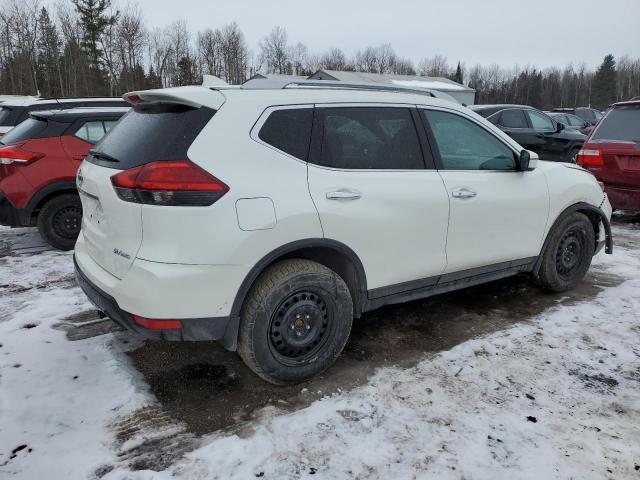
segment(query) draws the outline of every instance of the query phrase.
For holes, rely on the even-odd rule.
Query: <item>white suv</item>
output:
[[[75,252],[77,280],[93,303],[117,323],[147,336],[169,340],[219,340],[230,350],[236,350],[251,369],[268,381],[284,385],[305,380],[331,366],[347,342],[353,318],[384,305],[418,299],[528,271],[545,288],[560,292],[575,286],[587,272],[592,258],[605,244],[611,254],[610,204],[594,176],[576,165],[540,161],[487,121],[465,107],[424,94],[401,90],[297,83],[281,88],[188,87],[137,92],[126,96],[135,106],[90,153],[80,168],[77,181],[85,214]]]

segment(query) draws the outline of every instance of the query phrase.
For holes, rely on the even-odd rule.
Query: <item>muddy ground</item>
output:
[[[409,366],[428,356],[448,349],[471,338],[506,328],[519,322],[525,322],[557,304],[569,304],[594,297],[601,289],[617,285],[621,279],[593,267],[579,288],[563,294],[550,294],[535,287],[524,275],[419,301],[386,307],[366,314],[354,323],[349,342],[336,364],[324,374],[306,384],[290,387],[275,387],[261,380],[245,367],[237,355],[216,344],[192,342],[170,343],[149,341],[129,353],[134,365],[144,377],[167,414],[186,425],[188,431],[198,436],[222,429],[240,430],[244,422],[260,412],[262,407],[273,406],[284,409],[302,408],[318,398],[340,390],[347,390],[365,382],[375,369],[382,366]],[[621,216],[614,220],[623,230],[616,237],[616,244],[628,244],[634,240],[623,234],[625,228],[640,229],[640,216]]]

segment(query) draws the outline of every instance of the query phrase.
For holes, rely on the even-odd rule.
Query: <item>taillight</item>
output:
[[[1,148],[0,149],[0,164],[8,165],[13,163],[20,164],[24,164],[41,159],[46,155],[42,153],[33,152],[22,149],[20,145],[11,145]]]
[[[604,161],[602,151],[598,149],[583,149],[578,152],[576,162],[579,165],[585,167],[598,167],[604,165]]]
[[[121,172],[111,177],[111,181],[119,198],[128,202],[165,206],[210,206],[229,191],[229,187],[224,183],[195,164],[187,160],[181,161],[162,161],[150,163]]]
[[[139,95],[135,94],[128,94],[130,95],[125,95],[124,98],[126,100],[132,104],[134,104],[134,105],[141,102],[141,98]]]

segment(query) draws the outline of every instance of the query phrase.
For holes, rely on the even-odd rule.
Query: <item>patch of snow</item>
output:
[[[406,87],[417,88],[421,88],[446,91],[451,90],[466,90],[466,87],[458,84],[445,82],[441,81],[431,80],[427,81],[411,80],[392,80],[392,83],[402,86]]]
[[[114,470],[105,479],[242,479],[259,477],[283,479],[306,478],[357,478],[368,479],[413,478],[454,479],[466,478],[519,479],[578,478],[582,479],[637,478],[636,465],[640,464],[640,344],[640,258],[638,252],[617,247],[614,257],[599,255],[594,262],[595,269],[627,279],[621,285],[606,289],[591,301],[556,307],[525,324],[464,343],[408,369],[381,368],[365,387],[323,399],[296,413],[286,414],[266,408],[263,419],[254,426],[255,433],[249,437],[221,434],[212,436],[211,441],[163,473]]]
[[[37,256],[8,257],[0,262],[3,286],[0,290],[0,476],[24,479],[60,478],[87,479],[102,466],[103,479],[140,479],[353,478],[371,479],[404,478],[458,479],[463,478],[521,479],[558,478],[638,478],[634,467],[640,464],[640,255],[637,248],[616,247],[614,256],[598,255],[592,267],[597,274],[619,276],[622,284],[605,288],[591,300],[557,306],[509,329],[467,341],[443,353],[425,359],[413,368],[383,368],[364,386],[324,398],[297,412],[287,414],[273,407],[262,410],[261,417],[246,427],[242,436],[221,432],[204,438],[195,450],[188,437],[182,447],[169,445],[167,455],[181,447],[192,451],[180,459],[168,456],[162,471],[134,471],[114,447],[113,422],[126,423],[130,413],[156,403],[122,351],[118,337],[111,334],[70,343],[62,332],[49,327],[69,316],[91,308],[81,291],[70,283],[52,281],[72,275],[71,255],[46,252]],[[121,448],[132,450],[144,442],[145,436],[162,440],[177,429],[162,422],[150,433],[143,430],[125,440]],[[640,231],[630,226],[613,229],[630,245],[637,247]]]

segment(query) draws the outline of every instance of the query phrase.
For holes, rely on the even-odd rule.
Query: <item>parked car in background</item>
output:
[[[331,366],[346,344],[354,317],[386,305],[418,299],[521,273],[530,273],[542,287],[565,292],[583,279],[593,256],[604,246],[611,253],[610,209],[606,196],[594,177],[575,165],[541,161],[498,128],[461,105],[411,91],[383,91],[374,87],[299,85],[284,88],[191,87],[135,92],[128,96],[136,105],[86,158],[77,175],[84,212],[82,230],[75,247],[76,279],[91,301],[117,323],[142,335],[168,340],[218,340],[238,354],[257,375],[276,384],[303,382]]]
[[[75,181],[77,168],[89,151],[129,109],[125,108],[77,108],[59,111],[46,111],[32,112],[29,118],[5,135],[0,142],[0,224],[11,226],[30,226],[37,225],[44,240],[58,249],[67,250],[72,248],[79,233],[82,212]]]
[[[561,123],[568,129],[576,130],[585,135],[587,135],[593,130],[594,126],[574,114],[558,112],[545,112],[552,118],[556,121]]]
[[[529,106],[504,104],[502,105],[472,105],[471,109],[497,126],[526,149],[536,152],[541,159],[565,162],[575,162],[575,158],[587,137],[578,131],[565,128],[563,124],[553,119],[548,115],[541,111]]]
[[[552,109],[553,112],[557,112],[573,114],[586,121],[591,125],[596,125],[604,115],[599,110],[588,107],[578,107],[570,108],[565,107],[561,108],[556,108]]]
[[[17,125],[26,120],[31,112],[46,110],[56,110],[83,107],[129,107],[126,101],[119,97],[99,97],[55,98],[19,97],[16,99],[9,98],[0,104],[0,137],[5,134]]]
[[[593,131],[578,156],[577,163],[592,172],[599,181],[603,182],[612,205],[616,209],[640,211],[640,99],[635,101],[620,102],[613,105]]]

